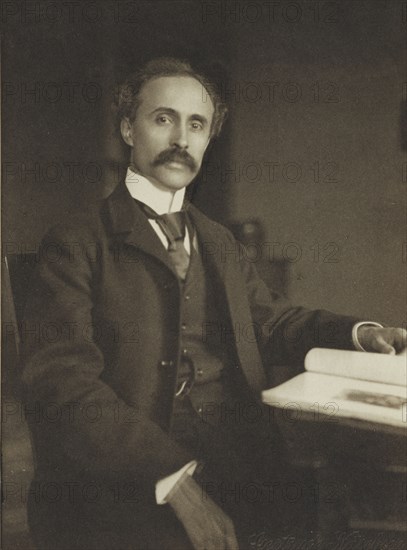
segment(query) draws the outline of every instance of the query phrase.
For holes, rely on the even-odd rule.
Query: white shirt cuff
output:
[[[155,488],[155,492],[156,500],[157,504],[161,505],[166,503],[166,498],[168,494],[175,485],[180,478],[185,472],[192,476],[198,464],[198,463],[195,459],[187,464],[182,468],[176,472],[168,476],[157,481]]]
[[[365,325],[370,326],[374,326],[382,328],[384,326],[376,322],[359,322],[354,325],[352,331],[352,338],[353,344],[356,350],[365,352],[366,351],[360,343],[360,342],[357,335],[358,328]]]

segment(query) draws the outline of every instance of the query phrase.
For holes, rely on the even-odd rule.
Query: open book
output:
[[[375,429],[395,428],[397,432],[407,429],[407,357],[404,353],[396,356],[374,353],[313,348],[305,357],[305,372],[278,386],[262,392],[263,403],[294,413],[297,418],[301,417],[305,420],[337,421],[358,420],[357,424],[375,425]]]

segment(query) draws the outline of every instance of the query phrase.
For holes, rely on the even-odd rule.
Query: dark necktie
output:
[[[172,263],[179,277],[184,280],[188,270],[190,259],[184,245],[184,241],[186,230],[186,212],[182,211],[160,215],[148,206],[137,200],[136,201],[148,218],[156,220],[159,226],[165,235],[168,241],[168,251]]]

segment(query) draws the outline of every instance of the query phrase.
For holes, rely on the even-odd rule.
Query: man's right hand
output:
[[[198,483],[188,474],[184,474],[182,478],[170,492],[166,499],[183,525],[193,545],[196,550],[238,550],[238,546],[234,526],[232,521],[214,501],[204,494]]]

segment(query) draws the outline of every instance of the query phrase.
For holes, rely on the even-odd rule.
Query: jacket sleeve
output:
[[[352,338],[352,328],[360,319],[356,317],[340,315],[321,309],[311,310],[298,306],[294,306],[285,298],[266,286],[259,276],[252,262],[247,260],[248,254],[239,254],[241,271],[243,275],[259,348],[265,365],[303,365],[304,359],[307,352],[314,347],[345,349],[354,349]]]
[[[168,434],[155,423],[118,397],[117,393],[103,380],[104,356],[90,334],[92,326],[92,309],[94,305],[94,281],[98,267],[97,257],[91,258],[92,246],[73,248],[77,244],[96,243],[95,236],[90,234],[86,237],[73,229],[61,226],[48,232],[41,246],[40,259],[34,274],[22,329],[23,363],[23,382],[26,388],[26,400],[30,407],[41,407],[37,429],[50,443],[49,449],[41,450],[50,456],[55,451],[57,460],[83,473],[90,472],[95,476],[102,475],[104,480],[114,476],[141,480],[152,486],[159,479],[177,470],[194,458],[172,440]]]

